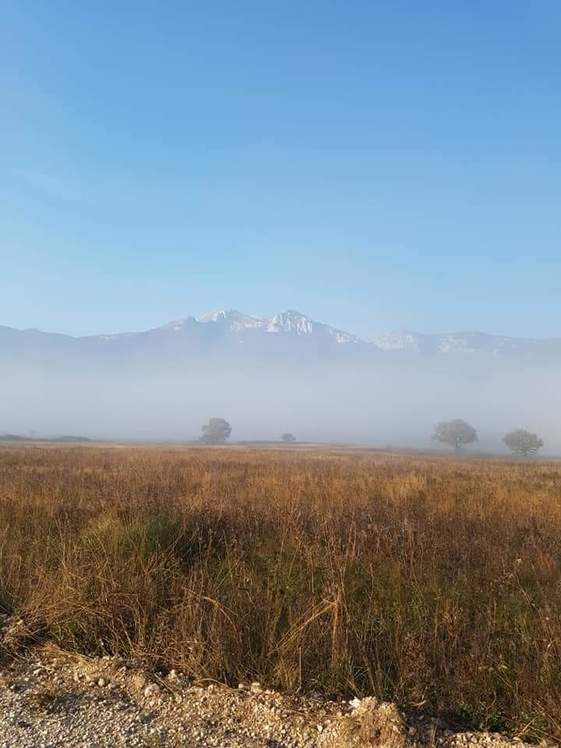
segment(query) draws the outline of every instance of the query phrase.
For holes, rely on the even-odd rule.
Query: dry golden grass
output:
[[[505,729],[526,736],[561,736],[561,464],[424,459],[411,456],[230,449],[146,449],[6,447],[0,450],[0,607],[23,620],[4,640],[7,649],[47,639],[69,650],[91,654],[120,653],[163,667],[178,667],[195,677],[236,682],[258,680],[277,689],[323,690],[326,694],[373,695],[410,707],[451,715],[469,725]]]

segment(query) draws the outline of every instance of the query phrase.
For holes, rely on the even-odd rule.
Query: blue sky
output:
[[[474,329],[518,335],[561,335],[561,4],[556,0],[376,1],[142,1],[0,0],[0,324],[63,331],[77,334],[147,328],[172,319],[227,306],[262,315],[290,307],[362,335],[403,328],[429,332]]]

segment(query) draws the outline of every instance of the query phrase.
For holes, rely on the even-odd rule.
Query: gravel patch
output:
[[[118,658],[88,659],[47,648],[9,662],[0,671],[0,748],[114,748],[118,746],[166,747],[275,748],[365,748],[384,745],[393,748],[482,746],[489,748],[521,747],[523,742],[485,733],[454,733],[439,721],[420,717],[408,720],[395,706],[369,698],[347,702],[326,701],[320,697],[292,697],[263,689],[259,683],[242,684],[236,689],[216,684],[196,685],[179,672],[149,673],[130,666]]]

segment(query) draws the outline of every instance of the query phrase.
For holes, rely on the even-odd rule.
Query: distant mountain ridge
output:
[[[521,338],[497,335],[480,332],[465,332],[438,334],[425,334],[407,331],[374,336],[370,341],[380,349],[386,351],[403,351],[426,354],[439,354],[462,353],[466,354],[481,353],[491,353],[495,355],[524,354],[537,352],[561,345],[561,338],[543,339]]]
[[[268,333],[280,333],[293,334],[298,336],[313,335],[320,335],[331,336],[339,343],[353,343],[364,344],[359,338],[346,332],[322,323],[317,322],[295,310],[290,310],[276,314],[270,318],[262,318],[245,315],[236,310],[230,309],[208,313],[198,318],[191,317],[170,323],[159,329],[171,329],[178,332],[190,323],[205,324],[212,323],[223,327],[234,333],[241,333],[248,330],[257,330]]]
[[[124,358],[147,361],[177,360],[181,362],[200,360],[217,355],[232,359],[244,356],[268,361],[276,356],[286,360],[335,358],[341,360],[358,358],[372,361],[392,360],[396,357],[472,356],[524,358],[536,361],[561,359],[561,338],[541,339],[508,337],[477,332],[426,334],[408,331],[375,336],[367,340],[343,330],[315,320],[295,310],[284,311],[269,317],[250,316],[232,309],[209,312],[199,317],[190,316],[144,331],[76,337],[55,333],[0,327],[0,362],[21,360],[30,363],[56,359],[66,362],[81,359],[89,361],[106,358],[118,361]]]

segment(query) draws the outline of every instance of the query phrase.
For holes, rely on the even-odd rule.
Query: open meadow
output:
[[[68,651],[99,655],[120,654],[151,667],[178,668],[194,679],[211,679],[232,683],[258,681],[279,691],[317,691],[330,696],[374,695],[412,709],[442,715],[471,727],[499,729],[526,737],[561,738],[561,464],[553,462],[514,462],[329,450],[218,448],[168,448],[23,445],[0,448],[0,610],[23,622],[4,646],[4,658],[49,641]]]

